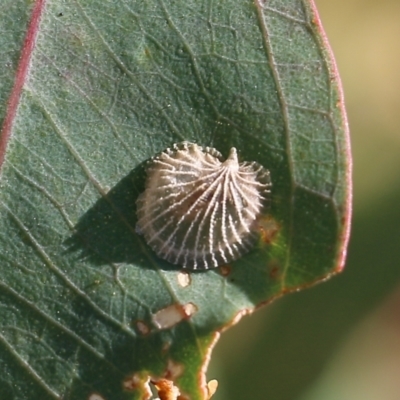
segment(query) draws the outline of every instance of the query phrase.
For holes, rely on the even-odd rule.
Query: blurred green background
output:
[[[350,126],[354,164],[354,208],[352,232],[346,268],[341,275],[307,290],[287,296],[241,320],[239,324],[224,333],[215,349],[207,379],[218,379],[220,386],[213,400],[359,400],[400,400],[400,41],[400,0],[367,1],[363,0],[316,0],[324,27],[334,52],[342,80]]]

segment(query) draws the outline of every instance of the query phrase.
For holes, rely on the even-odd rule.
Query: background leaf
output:
[[[2,149],[7,148],[1,176],[1,323],[0,346],[4,375],[1,395],[18,399],[55,398],[83,399],[95,392],[108,400],[142,395],[129,389],[148,374],[154,377],[168,376],[191,399],[204,398],[204,367],[219,331],[243,314],[280,295],[321,280],[342,268],[349,223],[349,160],[345,118],[336,72],[313,5],[297,0],[258,2],[243,1],[209,2],[120,1],[116,3],[82,1],[45,3],[39,0],[33,5],[29,24],[25,13],[19,18],[28,31],[23,45],[21,32],[11,29],[11,57],[14,61],[20,48],[20,61],[11,90],[12,69],[7,73],[2,96],[10,99],[3,113]],[[213,146],[226,155],[231,145],[238,148],[242,160],[257,161],[271,170],[273,189],[270,213],[263,217],[264,237],[256,249],[227,268],[187,275],[155,256],[135,232],[135,199],[144,187],[144,161],[175,142],[185,140]],[[159,330],[153,320],[157,312],[172,306],[192,304],[197,312],[169,329]],[[14,21],[20,11],[9,2],[3,21]],[[23,65],[30,60],[29,77]]]

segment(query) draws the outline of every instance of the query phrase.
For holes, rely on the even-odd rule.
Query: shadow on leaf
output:
[[[67,253],[77,253],[79,259],[85,259],[96,265],[103,265],[107,263],[127,263],[137,265],[144,268],[178,269],[179,267],[170,264],[156,257],[135,230],[137,220],[136,215],[136,200],[139,194],[144,190],[145,182],[145,168],[146,162],[143,162],[122,179],[104,196],[99,199],[80,219],[74,230],[74,234],[64,242],[67,246]]]

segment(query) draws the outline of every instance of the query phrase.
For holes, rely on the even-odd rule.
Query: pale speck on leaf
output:
[[[94,393],[90,395],[88,399],[89,400],[107,400],[104,397],[99,394],[95,393]]]
[[[174,326],[183,320],[187,320],[199,310],[196,305],[192,303],[188,303],[183,305],[176,303],[162,309],[155,313],[152,317],[154,325],[159,329],[168,329]]]
[[[191,283],[191,278],[189,273],[185,271],[180,271],[177,276],[177,280],[179,285],[184,288],[189,286]]]
[[[150,333],[150,329],[148,325],[142,321],[138,320],[136,323],[136,327],[139,332],[143,335],[145,336],[149,334]]]
[[[167,369],[165,373],[165,376],[167,379],[174,380],[181,376],[184,370],[184,368],[183,364],[179,363],[176,362],[171,359],[169,359],[167,363]]]

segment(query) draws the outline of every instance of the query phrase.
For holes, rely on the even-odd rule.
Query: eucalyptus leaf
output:
[[[44,1],[3,0],[1,17],[3,66],[0,93],[1,142],[0,245],[0,398],[24,400],[47,399],[147,399],[147,379],[158,385],[161,378],[176,385],[184,399],[207,399],[205,369],[219,332],[259,306],[283,294],[306,287],[342,270],[350,221],[350,159],[347,126],[338,75],[314,5],[308,0],[237,1],[98,0]],[[199,273],[184,270],[158,258],[136,231],[136,199],[144,189],[146,162],[159,152],[182,140],[216,148],[226,157],[231,147],[237,147],[240,160],[256,161],[270,171],[272,184],[270,206],[260,220],[261,240],[251,252],[227,266]]]

